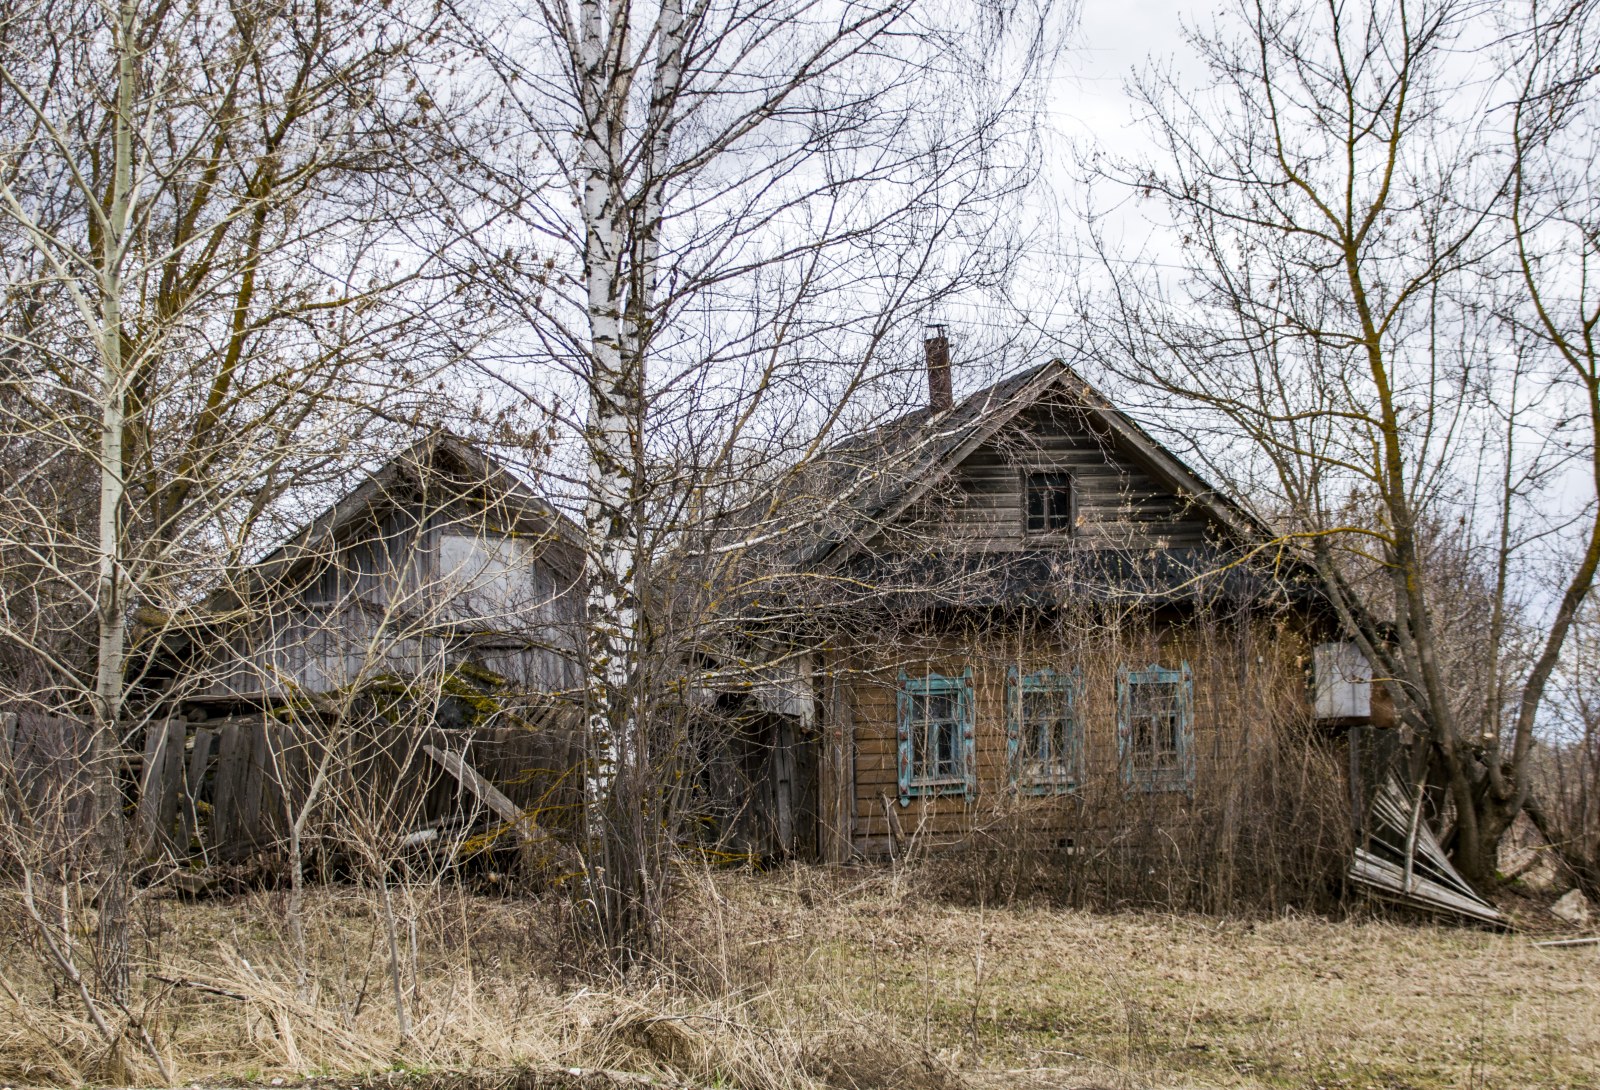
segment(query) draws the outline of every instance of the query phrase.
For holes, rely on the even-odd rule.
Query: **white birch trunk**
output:
[[[674,118],[673,113],[683,78],[685,24],[682,0],[662,0],[657,29],[658,50],[646,136],[646,149],[632,291],[628,303],[625,350],[639,361],[638,368],[642,379],[649,344],[659,270],[664,192],[663,172],[667,163]]]
[[[580,50],[584,126],[582,150],[586,293],[590,333],[589,403],[585,437],[590,462],[585,527],[588,558],[587,632],[588,760],[585,815],[588,862],[592,882],[603,865],[606,811],[629,732],[627,697],[637,632],[637,609],[634,584],[637,531],[631,514],[636,491],[633,432],[638,418],[638,377],[631,374],[621,346],[622,267],[621,252],[626,233],[621,195],[619,138],[626,121],[625,87],[620,93],[614,58],[623,52],[626,29],[617,20],[626,16],[597,0],[585,0],[581,7]]]
[[[606,805],[620,770],[643,759],[633,700],[639,671],[639,592],[640,542],[637,512],[646,366],[659,264],[663,193],[659,174],[667,155],[673,109],[683,78],[684,20],[682,0],[664,0],[655,34],[657,54],[650,105],[643,136],[647,154],[637,181],[638,200],[629,202],[622,141],[628,134],[628,78],[621,63],[629,54],[629,10],[587,0],[582,9],[580,58],[583,66],[583,202],[587,304],[591,336],[590,402],[586,438],[590,460],[589,495],[585,524],[589,554],[588,627],[589,763],[586,818],[591,864],[602,857]]]
[[[589,491],[585,522],[590,580],[587,603],[588,762],[585,819],[590,893],[602,928],[613,942],[641,920],[633,918],[655,890],[648,845],[617,838],[647,837],[646,796],[630,790],[617,799],[619,773],[639,785],[646,758],[637,702],[641,688],[640,579],[642,562],[638,514],[645,417],[644,394],[659,263],[663,194],[660,173],[667,157],[672,117],[683,75],[684,23],[682,0],[665,0],[658,15],[651,97],[640,137],[645,156],[631,175],[626,162],[631,82],[629,8],[586,0],[581,9],[580,44],[583,132],[582,212],[585,241],[586,306],[590,327],[589,412],[585,436],[589,459]],[[605,874],[605,867],[634,868],[638,873]]]
[[[99,282],[102,370],[97,537],[98,566],[96,601],[97,649],[94,728],[90,756],[102,877],[100,928],[101,978],[115,1001],[122,1002],[127,986],[125,861],[116,770],[125,679],[126,614],[122,519],[125,485],[123,457],[125,377],[122,303],[124,263],[135,200],[133,173],[133,134],[137,92],[136,13],[133,0],[121,0],[114,44],[118,69],[117,101],[114,116],[112,190],[100,224]]]
[[[125,384],[123,352],[122,275],[130,219],[134,209],[132,149],[137,72],[134,42],[135,18],[133,0],[123,0],[119,12],[117,52],[118,70],[118,97],[114,121],[114,160],[111,198],[101,223],[99,263],[100,345],[102,372],[99,473],[97,616],[98,642],[95,709],[101,736],[110,731],[112,745],[122,705],[125,633],[124,570],[121,535],[121,510],[124,498],[124,468],[122,462]]]

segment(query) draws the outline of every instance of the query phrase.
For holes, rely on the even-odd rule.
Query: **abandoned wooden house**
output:
[[[759,559],[771,570],[760,591],[783,617],[754,641],[773,664],[757,682],[795,700],[803,745],[791,760],[796,852],[831,860],[886,858],[940,846],[1046,854],[1086,898],[1227,907],[1242,896],[1279,902],[1316,900],[1348,872],[1353,847],[1373,852],[1372,799],[1355,799],[1341,747],[1349,729],[1384,725],[1382,693],[1374,710],[1366,661],[1333,631],[1315,577],[1272,534],[1057,360],[1015,375],[954,403],[943,336],[928,340],[929,405],[833,447],[794,481],[773,512],[804,511],[803,523]]]
[[[928,341],[929,406],[831,447],[781,485],[750,533],[741,616],[732,685],[702,685],[697,777],[711,846],[735,858],[894,859],[936,848],[967,849],[982,873],[1042,873],[1081,901],[1199,907],[1317,902],[1343,883],[1486,921],[1496,916],[1454,872],[1420,816],[1422,795],[1397,776],[1399,739],[1362,655],[1338,636],[1313,573],[1254,520],[1058,360],[953,400],[944,338]],[[146,854],[215,861],[282,849],[311,825],[324,842],[385,858],[409,844],[533,843],[581,809],[583,558],[578,529],[514,475],[463,441],[439,434],[399,454],[258,563],[236,571],[140,666],[149,711],[135,796]]]
[[[321,768],[324,799],[338,787],[339,822],[368,836],[414,836],[447,824],[464,829],[477,817],[524,822],[527,810],[553,811],[554,784],[569,795],[580,746],[573,698],[580,684],[583,555],[575,525],[503,466],[460,439],[439,433],[398,454],[257,563],[236,571],[159,645],[159,657],[142,671],[160,704],[145,738],[141,806],[150,810],[148,838],[175,851],[229,859],[281,842]]]

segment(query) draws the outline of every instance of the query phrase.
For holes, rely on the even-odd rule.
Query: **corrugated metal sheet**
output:
[[[1478,894],[1453,867],[1421,814],[1416,795],[1408,793],[1392,773],[1375,793],[1372,805],[1370,835],[1367,847],[1356,847],[1347,878],[1383,895],[1432,911],[1441,911],[1492,924],[1504,924],[1504,917]]]

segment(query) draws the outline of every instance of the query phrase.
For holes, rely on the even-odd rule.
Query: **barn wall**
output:
[[[258,613],[219,647],[207,650],[209,678],[193,695],[203,697],[276,697],[341,690],[383,675],[413,675],[439,671],[469,660],[523,690],[562,691],[581,685],[581,668],[573,649],[580,646],[583,601],[571,578],[544,560],[539,537],[493,523],[482,513],[459,501],[437,510],[414,499],[386,512],[378,522],[360,527],[302,582],[291,597],[256,607]],[[446,533],[477,534],[487,532],[509,537],[526,548],[519,588],[502,602],[459,586],[451,573],[439,570],[440,541]]]

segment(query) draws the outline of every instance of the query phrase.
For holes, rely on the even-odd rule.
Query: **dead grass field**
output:
[[[897,896],[890,882],[827,898],[809,891],[804,876],[722,889],[745,932],[774,934],[773,979],[826,981],[840,1005],[886,1015],[903,1036],[937,1051],[948,1064],[993,1085],[1295,1087],[1455,1088],[1600,1087],[1600,948],[1540,949],[1526,937],[1401,923],[1293,918],[1251,922],[1146,914],[1095,915],[1030,906],[980,910]]]
[[[385,928],[376,898],[350,889],[314,892],[307,911],[310,943],[302,982],[285,932],[282,895],[267,892],[214,902],[148,901],[141,907],[134,1011],[185,1085],[234,1078],[295,1081],[310,1075],[580,1066],[639,1071],[664,1083],[774,1090],[790,1086],[862,1090],[1027,1087],[1453,1088],[1600,1087],[1600,948],[1537,949],[1524,937],[1395,923],[1291,918],[1255,922],[1146,914],[1091,915],[1037,906],[961,907],[920,895],[915,877],[883,871],[796,869],[761,877],[698,874],[675,916],[672,960],[623,980],[600,982],[573,975],[559,915],[548,906],[423,888],[397,893],[401,991],[412,1033],[401,1038]],[[159,1081],[153,1066],[132,1043],[107,1051],[68,991],[43,974],[15,912],[0,917],[0,1086]]]

